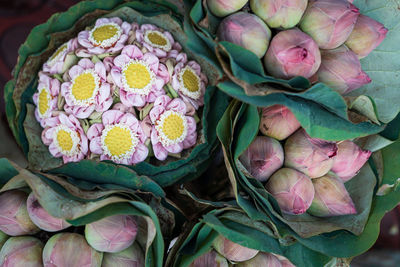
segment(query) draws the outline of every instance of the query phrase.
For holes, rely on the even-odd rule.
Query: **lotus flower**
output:
[[[243,12],[238,12],[224,19],[220,24],[218,30],[217,35],[220,41],[227,41],[238,45],[244,48],[249,50],[255,54],[260,58],[264,56],[268,48],[271,37],[271,32],[267,25],[259,18],[255,15]]]
[[[196,110],[200,107],[204,105],[204,96],[208,80],[205,74],[201,72],[201,68],[199,64],[193,61],[189,61],[185,66],[183,63],[179,63],[175,66],[173,74],[171,83],[172,87],[186,103],[188,103],[193,106]]]
[[[44,127],[43,120],[52,116],[53,112],[57,110],[57,106],[58,96],[60,92],[60,84],[59,80],[50,78],[50,77],[42,72],[40,72],[39,75],[38,91],[33,95],[33,100],[36,107],[35,112],[35,116],[37,121]]]
[[[65,220],[51,216],[40,204],[38,200],[35,195],[31,192],[27,200],[27,210],[30,217],[33,223],[41,229],[50,232],[54,232],[62,230],[67,228],[71,225],[65,221]]]
[[[44,123],[46,127],[42,133],[42,140],[45,145],[49,146],[50,153],[57,158],[62,156],[64,163],[81,161],[88,153],[88,140],[80,123],[77,118],[72,115],[67,116],[67,115],[61,112],[58,116],[46,119]]]
[[[284,154],[283,149],[280,143],[276,140],[272,138],[268,137],[261,136],[257,136],[256,138],[247,149],[240,157],[239,160],[251,175],[259,181],[264,182],[277,170],[282,167],[284,160]]]
[[[259,251],[242,246],[233,242],[221,235],[214,240],[213,245],[216,251],[230,261],[237,262],[241,262],[246,261],[256,256]]]
[[[307,212],[314,216],[321,217],[327,217],[343,215],[356,214],[357,212],[353,202],[346,189],[341,179],[332,173],[328,173],[328,174],[320,178],[314,179],[312,180],[315,190],[315,195],[314,199],[310,208]]]
[[[190,267],[206,267],[204,266],[211,267],[229,267],[228,262],[226,259],[213,250],[211,251],[206,253],[195,259],[189,266]]]
[[[209,9],[215,16],[222,17],[229,15],[236,12],[245,6],[245,4],[249,1],[247,0],[207,0],[207,5]]]
[[[343,182],[346,182],[355,176],[366,162],[367,162],[372,152],[367,150],[363,150],[354,143],[350,141],[344,141],[338,144],[338,151],[336,157],[335,157],[333,166],[331,170],[340,178],[341,178]]]
[[[135,240],[137,232],[137,225],[135,220],[132,216],[122,215],[114,215],[86,225],[85,230],[85,236],[88,243],[95,249],[99,251],[108,252],[113,252],[111,253],[119,252],[127,248],[132,245]]]
[[[0,230],[6,234],[11,236],[28,235],[37,233],[39,230],[29,217],[26,205],[28,194],[22,191],[18,190],[12,190],[1,193],[0,198]]]
[[[143,54],[141,50],[135,45],[129,45],[124,47],[124,48],[119,56],[115,57],[114,62],[115,65],[110,72],[115,83],[120,89],[120,96],[121,102],[127,106],[143,107],[145,104],[154,102],[157,97],[165,94],[164,85],[169,82],[169,74],[167,68],[164,64],[160,63],[158,57],[151,53],[147,53]]]
[[[264,64],[268,72],[272,75],[278,78],[289,79],[296,76],[302,76],[308,79],[316,73],[321,63],[321,57],[319,49],[316,43],[311,37],[297,29],[292,29],[290,30],[283,31],[275,35],[271,42],[270,46],[264,58]]]
[[[284,140],[300,128],[300,124],[297,120],[293,113],[286,106],[280,105],[272,105],[274,106],[267,107],[262,109],[262,116],[260,126],[260,130],[263,135],[269,136],[278,140]]]
[[[106,67],[101,61],[94,64],[91,60],[84,58],[79,61],[77,65],[73,66],[68,73],[71,79],[72,80],[62,83],[61,88],[61,94],[65,99],[66,104],[64,105],[64,109],[67,114],[71,114],[80,119],[88,118],[94,111],[99,112],[103,112],[109,109],[113,101],[112,97],[111,86],[107,81]]]
[[[174,40],[173,36],[169,32],[150,24],[142,24],[140,27],[137,23],[133,23],[132,26],[135,31],[136,41],[140,44],[151,53],[155,55],[160,59],[165,58],[174,58],[176,59],[181,52],[182,48],[180,44]]]
[[[185,116],[187,109],[186,105],[182,100],[178,98],[171,100],[168,96],[164,95],[157,98],[152,109],[149,114],[152,125],[151,136],[151,140],[155,157],[159,160],[165,160],[169,153],[179,153],[184,149],[190,148],[195,145],[197,140],[196,123],[195,119],[190,116]]]
[[[24,236],[19,237],[12,237],[7,240],[2,248],[0,252],[0,266],[5,267],[42,267],[42,259],[43,243],[39,239],[32,237]]]
[[[7,240],[9,238],[6,234],[1,231],[0,232],[0,251],[3,245]]]
[[[90,247],[83,236],[75,233],[60,233],[52,236],[47,242],[43,250],[43,266],[46,267],[100,267],[102,262],[103,254]]]
[[[346,0],[311,0],[300,23],[300,28],[314,39],[321,49],[333,49],[338,47],[346,41],[350,35],[360,13],[358,8]]]
[[[285,153],[285,166],[290,167],[302,172],[312,178],[320,177],[326,174],[332,167],[337,151],[337,146],[335,142],[331,142],[315,138],[311,138],[303,129],[301,129],[287,139],[284,147]]]
[[[111,160],[117,163],[129,165],[136,164],[145,160],[148,155],[148,149],[145,144],[147,137],[144,132],[139,121],[137,119],[132,113],[119,111],[120,110],[110,110],[102,113],[102,123],[95,123],[88,129],[87,134],[88,138],[90,141],[90,150],[92,154],[100,155],[100,160]]]
[[[58,48],[43,65],[43,71],[52,74],[62,74],[68,69],[75,63],[77,58],[74,53],[79,46],[77,38],[74,38],[65,43]]]
[[[274,255],[270,253],[259,252],[255,257],[248,261],[237,264],[237,267],[253,267],[257,266],[262,267],[282,267],[282,265],[279,259]]]
[[[345,46],[342,46],[333,50],[326,50],[322,51],[322,63],[320,68],[317,73],[319,81],[327,85],[341,94],[346,94],[372,81],[368,75],[361,69],[361,65],[357,55]]]
[[[81,57],[90,56],[90,54],[98,55],[107,53],[114,54],[122,50],[127,42],[129,33],[132,28],[130,24],[126,22],[122,22],[121,18],[115,17],[113,18],[101,18],[96,20],[94,27],[90,30],[81,31],[78,35],[78,42],[84,48],[77,51],[77,55]]]
[[[367,16],[361,14],[358,19],[352,32],[345,44],[354,52],[356,53],[359,58],[365,57],[381,44],[385,38],[388,31],[384,26],[384,25],[373,19]]]
[[[272,254],[275,256],[279,259],[280,262],[282,267],[297,267],[291,263],[286,257],[276,254]]]
[[[141,249],[136,242],[133,245],[117,253],[104,253],[103,258],[102,265],[100,266],[105,267],[140,267],[145,266],[145,262],[144,255]]]
[[[298,24],[304,13],[307,7],[308,0],[250,0],[251,9],[256,15],[262,19],[267,23],[269,27],[274,28],[280,28],[287,29],[292,28]]]
[[[310,178],[302,173],[293,169],[287,168],[283,168],[274,173],[265,186],[267,191],[277,200],[279,206],[284,213],[295,214],[295,215],[305,213],[310,206],[314,197],[314,189]]]

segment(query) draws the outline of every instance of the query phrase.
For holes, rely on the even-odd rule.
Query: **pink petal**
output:
[[[160,63],[162,64],[159,64],[157,75],[158,77],[162,78],[165,84],[169,82],[170,80],[170,76],[167,68],[164,64]]]
[[[78,63],[78,65],[82,67],[82,68],[86,70],[89,69],[93,69],[95,65],[94,65],[92,61],[87,58],[85,58],[81,59]]]
[[[145,97],[134,93],[128,92],[121,88],[120,91],[120,99],[123,104],[129,106],[141,107],[145,105],[146,104]]]
[[[98,62],[94,65],[95,71],[99,76],[102,80],[102,81],[106,81],[106,68],[104,64],[100,61]]]
[[[93,47],[93,43],[92,45],[88,39],[89,37],[89,31],[81,31],[78,35],[78,43],[84,47],[87,48]]]
[[[139,127],[139,123],[137,119],[134,115],[130,113],[126,113],[121,117],[119,121],[120,123],[124,123],[128,125],[135,133],[137,131],[135,130]]]
[[[55,158],[61,157],[62,154],[59,151],[54,142],[52,142],[49,146],[49,151],[53,157],[57,157]]]
[[[187,128],[188,126],[187,131],[188,133],[192,133],[196,131],[196,123],[194,118],[189,116],[186,116],[187,124]]]
[[[104,112],[102,116],[102,121],[105,126],[108,125],[110,125],[118,123],[120,119],[124,114],[123,112],[116,110],[111,110]]]
[[[90,127],[87,132],[87,136],[89,140],[91,140],[97,137],[101,136],[102,132],[104,129],[104,125],[100,123],[96,123],[91,126]]]
[[[135,45],[129,45],[125,46],[121,53],[121,55],[125,55],[130,58],[133,59],[141,59],[143,56],[143,54],[139,48]]]
[[[143,55],[143,60],[149,64],[151,70],[155,73],[157,73],[159,68],[159,59],[154,55],[150,53],[147,53]]]
[[[136,164],[143,161],[147,158],[148,154],[148,148],[143,144],[141,143],[137,145],[135,153],[132,155],[131,162],[132,164]]]
[[[152,128],[152,123],[150,119],[150,116],[146,116],[141,122],[141,127],[145,136],[148,137],[150,137]]]
[[[96,137],[90,141],[90,151],[95,154],[99,154],[99,155],[103,154],[103,151],[101,141],[101,136],[97,136],[99,137]]]
[[[154,154],[157,159],[162,161],[166,159],[168,155],[168,153],[166,149],[160,144],[162,143],[156,143],[158,144],[153,144],[153,148]]]
[[[104,24],[110,23],[111,22],[109,18],[100,18],[96,20],[95,25],[96,26],[100,26]]]
[[[123,31],[124,34],[127,35],[128,35],[130,31],[132,28],[131,24],[128,23],[124,21],[121,25],[121,27]]]
[[[162,106],[154,106],[150,112],[149,111],[149,116],[151,121],[153,124],[158,120],[161,115],[165,110],[166,109]]]
[[[58,95],[60,91],[60,81],[57,79],[52,79],[50,83],[50,87],[49,89],[50,93],[53,97]]]
[[[109,18],[109,21],[112,22],[117,23],[115,24],[121,25],[123,23],[121,19],[122,18],[116,17],[112,17],[114,18]]]
[[[81,119],[85,119],[89,117],[94,111],[95,109],[95,105],[91,105],[87,107],[75,106],[70,106],[66,104],[64,107],[65,112],[72,114],[78,118]]]
[[[117,67],[113,67],[111,70],[111,76],[114,82],[118,87],[122,88],[123,86],[122,81],[122,77],[121,70]]]
[[[106,51],[107,50],[100,47],[101,46],[97,46],[95,47],[89,47],[88,50],[90,53],[98,55],[100,54],[104,54]]]
[[[84,71],[83,67],[79,65],[76,65],[72,67],[71,68],[69,71],[69,77],[70,75],[71,79],[73,79],[77,76],[84,72]]]
[[[197,132],[195,132],[197,131],[193,132],[187,135],[185,139],[182,144],[183,144],[183,148],[186,149],[187,149],[194,146],[196,144],[197,138]]]
[[[166,95],[161,95],[163,96],[159,96],[156,100],[155,99],[154,106],[161,106],[165,108],[166,108],[169,102],[171,102],[171,98],[170,97]]]
[[[186,114],[186,105],[181,99],[177,98],[174,98],[167,106],[167,110],[172,110],[179,113],[184,114]]]
[[[177,143],[179,144],[175,144],[168,146],[166,146],[165,149],[170,153],[179,153],[183,150],[183,146],[182,143]]]

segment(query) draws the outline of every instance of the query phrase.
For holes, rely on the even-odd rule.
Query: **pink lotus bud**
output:
[[[312,180],[315,190],[315,196],[311,206],[307,212],[313,216],[322,217],[326,217],[343,215],[356,214],[357,212],[355,208],[354,204],[347,191],[341,179],[332,173],[328,173],[328,174],[320,178],[314,179]]]
[[[377,47],[378,47],[385,38],[388,31],[384,26],[384,25],[373,19],[367,16],[361,14],[358,19],[352,32],[345,44],[354,52],[361,58],[366,57],[370,53]]]
[[[333,166],[331,170],[340,178],[341,178],[343,182],[346,182],[355,176],[366,162],[367,162],[372,152],[367,150],[363,150],[354,143],[350,141],[344,141],[338,144],[338,151],[336,157],[335,157]]]
[[[39,239],[32,237],[24,236],[19,237],[12,237],[7,240],[2,248],[0,252],[0,267],[42,267],[42,259],[43,243]]]
[[[122,251],[117,253],[104,253],[103,258],[102,265],[100,266],[105,267],[140,267],[145,266],[145,262],[144,255],[141,249],[137,243],[134,243],[133,245]]]
[[[65,220],[51,216],[40,204],[35,195],[31,192],[27,200],[27,207],[28,213],[31,219],[35,225],[39,227],[39,228],[48,232],[54,232],[62,230],[67,228],[71,225],[65,221]]]
[[[40,230],[36,226],[31,220],[28,214],[26,203],[27,198],[28,194],[22,191],[18,190],[12,190],[1,193],[0,198],[0,230],[7,234],[11,236],[28,235],[37,233]]]
[[[88,267],[100,267],[102,262],[103,254],[90,247],[83,236],[75,233],[60,233],[51,237],[47,242],[43,250],[43,267],[81,267],[83,266]]]
[[[125,215],[117,215],[113,216],[110,216],[103,219],[86,225],[85,230],[85,236],[88,243],[95,249],[99,251],[108,252],[119,252],[127,248],[132,245],[135,240],[137,232],[137,225],[134,217]]]
[[[336,143],[323,140],[322,139],[312,138],[308,135],[304,129],[301,129],[287,139],[284,147],[285,153],[285,166],[290,167],[302,172],[312,178],[320,177],[326,174],[332,168],[334,159],[338,149]]]
[[[274,173],[265,186],[267,191],[277,200],[279,206],[284,213],[293,214],[300,214],[305,213],[310,206],[314,197],[314,189],[310,178],[302,173],[293,169],[287,168],[283,168]]]
[[[278,258],[280,262],[282,267],[297,267],[291,263],[286,257],[276,254],[272,254],[274,255]]]
[[[240,263],[234,266],[241,267],[282,267],[282,265],[278,258],[274,255],[270,253],[259,252],[253,259],[252,259],[248,261]]]
[[[338,47],[344,43],[348,38],[352,31],[360,13],[358,8],[348,1],[346,0],[310,0],[306,11],[300,23],[300,28],[314,39],[321,49],[333,49]]]
[[[253,12],[267,23],[269,27],[273,28],[277,28],[286,29],[292,28],[298,24],[304,13],[307,7],[308,0],[250,0],[250,5]]]
[[[242,8],[244,7],[244,5],[249,1],[247,0],[207,0],[207,5],[209,9],[215,16],[222,17],[229,15],[236,12]]]
[[[208,253],[202,255],[193,261],[189,266],[190,267],[227,267],[229,266],[227,260],[223,257],[213,250],[209,252],[206,252]]]
[[[221,235],[214,240],[213,245],[216,251],[230,261],[235,262],[241,262],[246,261],[254,257],[258,252],[258,250],[251,249],[240,245],[233,242]]]
[[[284,154],[283,149],[280,143],[276,140],[272,138],[263,136],[257,136],[256,138],[247,149],[240,157],[240,161],[246,169],[253,177],[262,182],[264,182],[277,170],[282,167],[284,160]]]
[[[280,105],[275,105],[262,109],[262,116],[260,126],[260,130],[263,135],[269,136],[278,140],[284,140],[300,128],[300,124],[292,112],[286,106]]]
[[[264,64],[268,72],[272,75],[278,78],[289,79],[297,76],[301,76],[308,78],[314,75],[317,71],[321,63],[321,55],[318,46],[312,38],[298,29],[293,29],[279,32],[272,40],[269,48],[264,58]]]
[[[268,48],[269,42],[271,38],[271,32],[267,25],[259,18],[255,15],[243,12],[238,12],[224,19],[220,24],[218,30],[217,35],[220,41],[227,41],[238,45],[244,48],[249,50],[255,54],[260,58],[264,56]]]
[[[321,66],[317,73],[319,81],[327,85],[341,94],[346,94],[362,86],[371,82],[370,78],[361,68],[361,64],[356,54],[350,50],[346,46],[342,46],[333,50],[321,50],[322,61]]]

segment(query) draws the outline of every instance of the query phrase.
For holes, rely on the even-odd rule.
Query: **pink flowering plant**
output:
[[[39,76],[39,82],[33,100],[36,106],[35,113],[36,120],[40,123],[43,129],[42,140],[53,157],[62,158],[64,163],[80,161],[84,159],[111,161],[118,164],[133,165],[150,160],[153,156],[156,161],[165,161],[169,156],[178,157],[185,150],[192,149],[198,143],[198,118],[201,113],[208,80],[200,65],[194,60],[188,61],[188,57],[171,33],[151,24],[128,23],[117,17],[97,19],[93,26],[79,33],[77,38],[72,39],[59,48],[43,66]],[[63,72],[59,71],[65,62],[66,55],[73,53],[76,62]],[[58,64],[57,71],[54,64]]]

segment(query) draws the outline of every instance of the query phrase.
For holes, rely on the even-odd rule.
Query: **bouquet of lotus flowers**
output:
[[[90,172],[92,177],[102,175],[106,170],[115,171],[125,166],[131,170],[130,177],[136,179],[140,176],[147,176],[164,186],[180,180],[197,178],[210,162],[209,155],[213,153],[218,143],[215,134],[215,127],[227,104],[227,98],[212,86],[217,70],[187,47],[185,43],[187,38],[182,28],[182,17],[173,5],[159,1],[142,3],[138,1],[126,3],[98,1],[94,3],[82,2],[65,14],[57,15],[45,25],[34,30],[20,50],[20,60],[15,70],[15,79],[8,84],[6,90],[8,120],[14,134],[27,156],[31,168],[87,179],[85,173]],[[115,184],[125,184],[122,180],[113,180]],[[95,11],[98,6],[109,10]],[[108,163],[97,165],[101,160]],[[62,28],[56,30],[55,24]],[[50,33],[50,39],[45,38]]]
[[[312,250],[332,257],[343,258],[351,258],[368,250],[375,242],[379,232],[379,223],[383,215],[399,203],[400,195],[396,189],[399,167],[397,163],[399,145],[398,141],[382,149],[379,135],[341,141],[330,141],[310,137],[287,107],[278,105],[260,109],[237,101],[233,101],[218,125],[217,132],[223,146],[225,161],[238,205],[254,220],[270,223],[279,234],[279,238],[294,240]],[[399,139],[398,124],[393,123],[381,134]],[[307,266],[322,266],[317,261]],[[334,245],[341,243],[340,248]]]
[[[59,177],[33,173],[19,167],[5,159],[0,159],[0,172],[2,179],[0,199],[0,266],[7,266],[94,266],[162,266],[164,249],[163,234],[168,234],[174,227],[174,216],[172,212],[166,209],[151,195],[153,200],[149,200],[149,204],[143,201],[142,197],[150,199],[141,193],[136,193],[131,190],[112,189],[106,190],[82,190]],[[161,226],[158,218],[162,218],[165,224]],[[158,215],[152,210],[158,210]]]
[[[400,106],[392,101],[400,96],[395,88],[399,87],[398,71],[399,67],[397,58],[399,54],[395,48],[399,35],[397,24],[397,11],[398,1],[387,2],[358,0],[352,1],[312,0],[286,1],[264,0],[239,1],[223,0],[209,0],[207,1],[192,1],[190,14],[192,28],[186,30],[197,37],[209,50],[213,55],[210,59],[220,65],[228,79],[220,79],[217,85],[222,91],[242,101],[253,105],[267,107],[277,104],[284,105],[290,109],[306,131],[314,137],[326,139],[345,140],[378,133],[383,130],[385,124],[393,120],[400,111]]]

